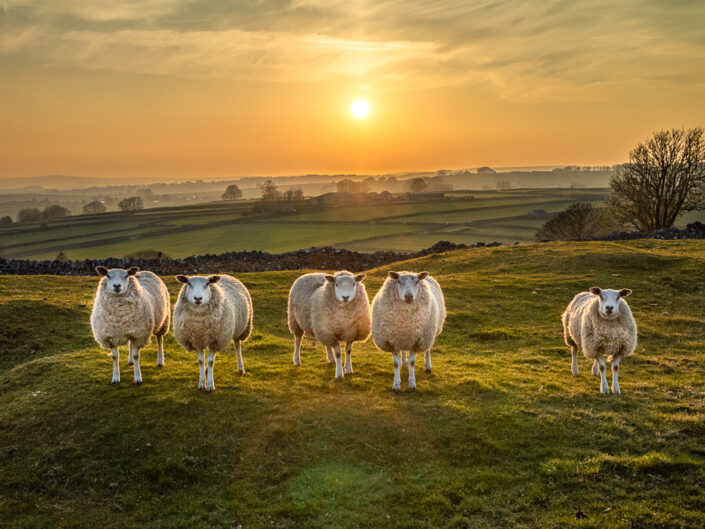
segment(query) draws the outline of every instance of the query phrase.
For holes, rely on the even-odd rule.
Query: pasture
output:
[[[589,201],[599,206],[608,195],[605,189],[524,189],[520,190],[472,192],[473,199],[458,191],[454,200],[396,203],[381,203],[356,206],[304,208],[274,215],[251,215],[252,202],[218,203],[143,210],[131,216],[116,212],[71,217],[47,223],[31,223],[0,229],[0,255],[7,258],[52,259],[61,251],[70,259],[118,257],[141,250],[159,250],[175,258],[198,254],[251,250],[259,250],[275,253],[326,245],[367,252],[382,250],[413,251],[428,247],[440,240],[469,244],[477,242],[528,242],[550,214],[564,209],[575,201]],[[544,210],[547,214],[531,214],[535,210]]]
[[[433,352],[434,374],[417,370],[418,391],[406,390],[406,370],[402,370],[402,393],[392,393],[392,356],[378,351],[371,342],[353,347],[354,374],[337,381],[321,347],[306,341],[299,369],[291,366],[292,341],[286,326],[286,294],[299,272],[266,272],[238,276],[253,293],[255,332],[242,349],[247,373],[239,377],[234,352],[221,353],[215,362],[216,393],[199,392],[197,359],[167,337],[165,368],[155,368],[155,343],[142,352],[143,385],[133,386],[123,351],[121,385],[111,386],[111,356],[93,343],[88,320],[97,277],[0,276],[0,518],[5,526],[22,528],[65,527],[244,528],[356,527],[458,528],[525,527],[676,528],[705,526],[705,448],[705,325],[702,305],[705,258],[703,241],[646,241],[543,244],[467,250],[432,256],[368,271],[367,288],[371,299],[390,269],[429,270],[444,288],[449,318]],[[629,301],[640,330],[636,354],[623,362],[620,374],[622,396],[599,395],[599,383],[583,358],[579,377],[570,375],[570,354],[562,339],[560,314],[575,293],[593,286],[634,289]],[[167,276],[166,283],[175,299],[178,283]]]

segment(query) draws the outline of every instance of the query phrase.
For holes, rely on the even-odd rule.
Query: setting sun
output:
[[[351,106],[351,111],[354,116],[359,119],[363,119],[363,118],[367,117],[370,111],[370,105],[366,100],[362,99],[356,99]]]

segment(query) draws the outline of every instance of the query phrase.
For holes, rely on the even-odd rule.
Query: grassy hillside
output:
[[[0,256],[11,258],[52,259],[62,250],[70,259],[118,257],[145,249],[159,250],[173,257],[256,249],[276,253],[311,247],[328,245],[362,251],[392,250],[413,251],[427,247],[442,239],[458,243],[531,241],[546,217],[529,214],[532,210],[560,211],[576,200],[601,203],[608,194],[605,189],[534,189],[472,192],[472,196],[453,200],[340,207],[309,208],[276,215],[251,216],[245,213],[253,207],[251,203],[218,203],[144,210],[132,216],[114,212],[100,215],[71,217],[43,225],[36,223],[0,229]]]
[[[286,293],[297,272],[258,273],[239,276],[254,294],[255,332],[243,349],[247,374],[239,377],[233,351],[218,356],[215,367],[216,393],[199,393],[197,360],[168,337],[165,368],[156,369],[154,344],[143,351],[143,386],[134,386],[122,353],[122,384],[111,387],[111,358],[91,341],[88,319],[97,277],[0,277],[0,514],[6,527],[164,527],[252,528],[349,527],[609,527],[672,528],[705,526],[705,448],[705,327],[703,309],[704,242],[637,242],[539,245],[473,250],[434,256],[371,271],[366,282],[371,298],[390,269],[430,270],[445,288],[449,319],[434,351],[434,375],[417,374],[418,392],[406,391],[406,370],[402,371],[403,393],[392,394],[392,357],[376,350],[371,342],[354,348],[354,375],[336,381],[320,347],[306,343],[300,369],[291,367],[292,343],[285,324]],[[622,396],[600,396],[598,379],[589,375],[590,362],[581,360],[581,376],[571,377],[569,352],[563,344],[559,316],[575,292],[593,285],[633,288],[629,301],[639,326],[640,343],[634,356],[624,361],[620,373]],[[173,296],[178,291],[175,279],[165,278]]]

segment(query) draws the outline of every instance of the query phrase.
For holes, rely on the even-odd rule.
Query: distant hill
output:
[[[70,189],[95,185],[106,185],[112,182],[108,179],[89,177],[84,177],[64,175],[46,175],[44,176],[12,178],[0,178],[0,189],[8,189],[31,188],[60,189]]]

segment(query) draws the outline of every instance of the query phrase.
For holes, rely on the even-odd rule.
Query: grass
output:
[[[196,390],[198,371],[195,356],[182,350],[168,335],[165,368],[156,369],[154,343],[143,352],[143,386],[134,386],[123,355],[121,385],[110,386],[111,358],[92,341],[88,320],[96,278],[37,276],[0,277],[0,519],[6,527],[117,527],[192,528],[407,527],[543,527],[672,528],[704,526],[705,432],[705,326],[702,308],[705,243],[698,241],[636,241],[628,242],[537,245],[471,250],[429,257],[369,271],[366,288],[372,297],[389,269],[430,270],[445,289],[449,318],[434,350],[434,375],[417,374],[419,391],[407,392],[404,369],[402,393],[393,395],[391,357],[376,350],[371,342],[353,349],[354,375],[336,381],[320,347],[306,343],[300,369],[291,367],[292,342],[285,321],[287,291],[298,271],[239,275],[254,295],[255,333],[243,348],[247,374],[239,377],[233,351],[219,355],[215,369],[217,391],[210,395]],[[574,293],[593,285],[633,288],[630,304],[639,326],[640,340],[636,353],[621,365],[622,396],[602,396],[585,359],[578,377],[570,376],[570,355],[563,343],[559,316]],[[176,280],[164,278],[173,296],[177,290]]]

